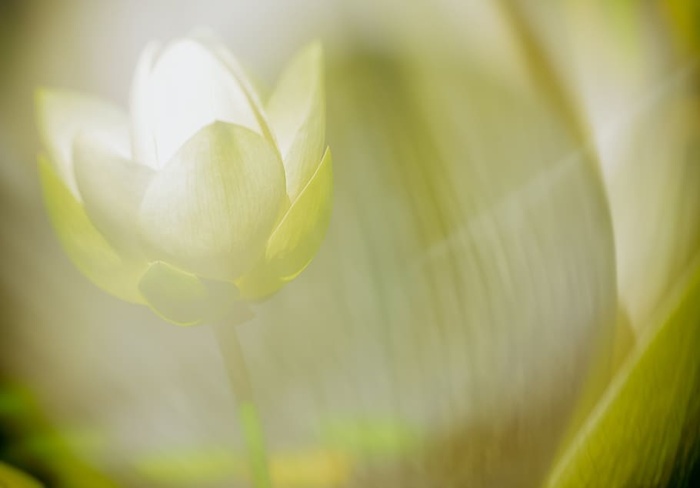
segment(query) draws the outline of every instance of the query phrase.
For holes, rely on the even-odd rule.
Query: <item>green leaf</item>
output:
[[[284,189],[284,171],[275,149],[267,139],[244,127],[221,122],[217,122],[204,128],[185,144],[169,164],[155,176],[143,199],[140,215],[141,232],[147,244],[152,247],[153,259],[169,262],[185,270],[208,278],[232,281],[248,271],[264,251],[265,245],[287,201]]]
[[[153,311],[166,320],[177,325],[193,325],[206,321],[213,321],[230,314],[234,307],[247,307],[236,300],[239,292],[233,284],[225,282],[214,282],[202,280],[196,276],[163,262],[153,262],[149,267],[139,283],[139,289],[146,301]]]
[[[45,157],[39,157],[39,169],[45,202],[49,216],[64,250],[76,267],[90,280],[105,291],[123,300],[136,303],[144,303],[137,288],[137,284],[147,265],[144,261],[133,260],[122,256],[109,244],[105,238],[94,226],[88,217],[83,207],[56,173]]]
[[[325,98],[323,80],[323,56],[320,43],[315,42],[304,49],[293,59],[283,74],[267,106],[267,112],[283,158],[287,179],[287,192],[291,200],[295,200],[315,172],[323,154],[325,134]]]
[[[0,486],[11,488],[41,488],[42,485],[24,473],[23,473],[7,464],[0,462]]]
[[[678,284],[650,325],[647,336],[643,338],[637,349],[632,353],[574,438],[566,446],[550,475],[547,486],[556,488],[593,487],[663,486],[677,452],[686,434],[684,430],[685,423],[700,412],[692,411],[692,399],[700,387],[700,357],[697,352],[700,339],[700,261],[696,260],[689,273]]]
[[[106,139],[123,154],[128,154],[129,149],[128,126],[127,117],[121,109],[101,100],[69,91],[45,89],[41,89],[36,92],[36,116],[40,137],[49,154],[49,162],[54,165],[56,173],[67,186],[74,196],[80,199],[73,171],[72,146],[75,138],[80,132],[88,130]]]
[[[315,173],[289,209],[269,239],[263,262],[259,263],[253,271],[242,278],[238,283],[242,293],[246,298],[257,299],[269,295],[300,274],[312,260],[316,254],[324,238],[329,224],[332,208],[333,181],[332,158],[330,150],[327,150]]]

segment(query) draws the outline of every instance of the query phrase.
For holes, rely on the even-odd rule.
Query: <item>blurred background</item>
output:
[[[0,0],[0,461],[25,471],[48,487],[250,487],[233,399],[213,334],[208,327],[177,328],[160,320],[146,308],[120,302],[87,282],[62,252],[44,210],[36,163],[40,145],[35,124],[34,91],[42,85],[91,93],[126,107],[137,56],[149,40],[178,38],[201,26],[212,28],[248,70],[265,96],[286,63],[304,44],[320,38],[326,52],[327,138],[334,155],[335,199],[331,228],[318,257],[298,279],[255,309],[255,319],[239,331],[262,417],[275,487],[387,487],[696,486],[700,421],[700,343],[696,256],[700,248],[700,144],[697,63],[700,8],[692,0],[543,2],[283,0]]]

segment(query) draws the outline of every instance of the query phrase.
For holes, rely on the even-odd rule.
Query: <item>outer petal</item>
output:
[[[144,196],[140,212],[141,233],[156,258],[170,262],[188,271],[213,279],[234,280],[247,271],[263,252],[265,243],[273,229],[286,201],[284,172],[282,164],[272,143],[258,134],[238,125],[217,122],[206,127],[188,141],[163,170],[157,174]]]
[[[297,197],[314,173],[323,153],[325,133],[325,102],[322,62],[322,50],[319,43],[313,43],[302,51],[290,64],[282,76],[278,85],[268,104],[268,115],[284,161],[287,178],[287,192],[292,202]]]
[[[50,218],[65,252],[78,269],[95,284],[107,292],[123,300],[143,304],[143,300],[137,288],[138,280],[146,267],[146,263],[125,258],[118,254],[93,225],[81,205],[61,180],[45,158],[39,158],[39,168],[45,201]]]
[[[238,282],[242,295],[249,299],[258,299],[272,294],[287,282],[299,275],[311,261],[317,252],[322,242],[329,224],[331,214],[333,186],[332,157],[328,148],[315,173],[275,230],[268,242],[265,257],[254,270]]]
[[[235,286],[230,283],[205,281],[192,274],[186,272],[163,262],[153,262],[139,283],[139,288],[150,307],[163,318],[178,325],[194,325],[206,320],[217,320],[224,316],[230,316],[234,308],[243,308],[244,312],[248,310],[246,305],[235,301],[239,294]]]
[[[139,114],[151,112],[153,123],[153,133],[139,133],[138,140],[151,137],[155,140],[158,165],[163,166],[190,137],[205,126],[216,121],[235,123],[260,132],[257,117],[243,88],[217,56],[200,43],[193,40],[186,39],[174,43],[167,47],[156,61],[147,82],[134,86],[134,99],[136,104],[150,104],[149,108],[135,107]]]
[[[76,198],[80,199],[73,171],[72,154],[73,140],[78,133],[87,130],[98,133],[123,155],[128,155],[128,123],[126,115],[118,108],[110,104],[94,98],[68,91],[42,89],[36,92],[36,104],[38,127],[42,141],[49,153],[51,163],[55,166],[57,174],[65,183]]]
[[[135,256],[141,255],[137,229],[138,210],[144,193],[154,173],[150,168],[122,157],[93,134],[82,134],[76,138],[74,146],[74,158],[75,172],[79,190],[83,198],[85,209],[94,224],[117,249]]]

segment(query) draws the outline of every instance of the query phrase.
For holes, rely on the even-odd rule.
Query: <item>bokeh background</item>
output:
[[[209,327],[178,328],[161,321],[147,309],[119,302],[88,283],[62,252],[45,214],[36,167],[40,146],[34,118],[34,91],[43,85],[92,93],[126,107],[133,70],[141,49],[152,39],[169,40],[203,26],[213,29],[242,62],[263,94],[269,93],[285,63],[304,44],[319,38],[325,46],[328,138],[335,157],[335,207],[330,230],[316,261],[294,282],[255,309],[255,319],[239,330],[264,424],[275,487],[376,487],[694,486],[698,479],[700,345],[696,258],[700,245],[700,145],[697,64],[700,11],[693,1],[547,2],[283,0],[2,0],[0,12],[0,460],[28,472],[48,487],[249,487],[233,399],[214,337]]]

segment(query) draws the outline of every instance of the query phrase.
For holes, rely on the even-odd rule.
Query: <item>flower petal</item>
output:
[[[139,59],[132,83],[130,99],[132,155],[135,160],[156,168],[158,167],[157,150],[154,135],[154,116],[150,81],[157,54],[160,48],[159,43],[151,42],[144,49]]]
[[[216,320],[231,314],[232,310],[237,306],[247,310],[246,305],[235,301],[239,294],[235,286],[231,283],[206,281],[166,263],[158,261],[151,264],[139,283],[139,289],[153,311],[166,320],[177,325],[195,325],[207,320]]]
[[[268,104],[268,115],[284,161],[287,178],[287,192],[292,202],[296,198],[314,173],[323,153],[325,133],[325,100],[323,80],[323,58],[321,46],[316,42],[301,51],[291,63],[282,76]]]
[[[147,244],[151,246],[156,259],[163,259],[188,271],[213,279],[234,280],[249,269],[264,252],[265,244],[286,202],[284,171],[275,149],[270,141],[250,130],[234,124],[217,122],[204,128],[184,145],[169,164],[156,176],[145,194],[141,207],[141,232]]]
[[[84,133],[76,137],[73,151],[74,155],[75,174],[79,191],[83,198],[85,209],[93,223],[116,248],[133,256],[141,256],[138,234],[135,230],[140,203],[144,193],[155,172],[148,167],[121,156],[110,147],[97,135],[90,133]]]
[[[136,93],[134,97],[136,105],[151,104],[148,108],[135,107],[139,114],[151,112],[153,119],[153,137],[155,141],[158,163],[162,167],[192,135],[212,122],[220,121],[238,124],[259,132],[260,128],[256,115],[243,88],[217,56],[196,40],[185,39],[176,42],[166,47],[153,66],[148,83],[135,86]],[[140,137],[150,137],[146,133]]]
[[[246,96],[254,112],[262,133],[266,137],[272,141],[276,140],[270,128],[264,109],[254,85],[248,78],[237,60],[231,53],[223,42],[220,41],[214,33],[207,29],[201,28],[190,34],[190,39],[194,40],[202,45],[213,54],[214,54],[236,80]]]
[[[82,206],[58,175],[46,158],[40,157],[39,168],[45,202],[49,216],[64,250],[76,267],[90,280],[105,291],[123,300],[136,303],[144,303],[137,287],[138,280],[146,267],[146,263],[123,257],[108,243],[104,237],[93,225]]]
[[[258,299],[272,294],[287,282],[299,275],[308,265],[316,254],[325,236],[331,216],[333,185],[332,156],[328,148],[316,172],[289,209],[273,233],[268,242],[264,258],[253,271],[238,282],[242,295],[249,299]]]
[[[69,91],[42,89],[36,92],[36,102],[37,118],[40,137],[50,156],[49,160],[55,167],[57,174],[77,199],[81,200],[73,172],[72,151],[73,140],[78,133],[87,130],[98,133],[104,138],[109,140],[111,145],[124,156],[129,156],[128,137],[128,123],[126,115],[119,108],[101,100]]]

